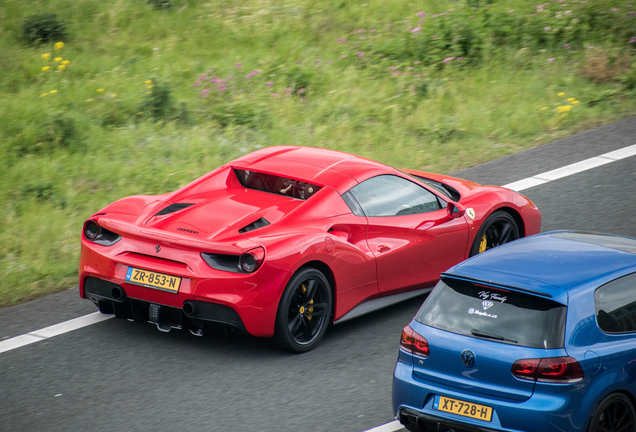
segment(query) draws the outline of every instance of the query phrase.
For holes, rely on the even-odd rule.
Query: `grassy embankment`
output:
[[[632,1],[615,0],[551,2],[539,7],[526,0],[484,2],[371,0],[364,4],[345,0],[281,1],[117,0],[102,3],[94,0],[4,0],[0,6],[0,275],[0,308],[75,286],[81,225],[88,216],[113,200],[132,194],[154,194],[174,190],[221,164],[253,149],[279,144],[316,146],[351,152],[396,166],[447,172],[535,146],[569,134],[633,115],[636,107],[634,58],[636,23]],[[67,25],[67,35],[37,44],[23,39],[22,24],[29,15],[52,12]]]

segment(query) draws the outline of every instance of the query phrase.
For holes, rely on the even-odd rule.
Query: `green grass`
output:
[[[33,2],[6,0],[0,4],[0,172],[0,308],[76,285],[81,225],[87,217],[114,200],[133,194],[157,194],[174,190],[229,160],[255,149],[280,144],[323,147],[354,153],[399,167],[449,172],[551,141],[564,136],[635,114],[636,98],[623,77],[633,73],[636,22],[624,0],[592,2],[580,9],[572,2],[572,14],[582,14],[593,2],[600,25],[566,31],[554,12],[569,10],[553,2],[535,24],[533,3],[525,0],[498,1],[488,8],[468,9],[464,2],[431,0],[417,2],[372,0],[365,4],[346,1],[226,1],[170,0],[170,9],[157,9],[145,1],[44,0]],[[53,12],[66,21],[70,36],[57,51],[52,43],[30,46],[20,37],[21,23],[29,14]],[[481,45],[462,59],[442,63],[441,59],[460,56],[461,27],[470,28]],[[212,83],[192,87],[202,73],[226,81],[227,91]],[[57,71],[56,56],[70,61],[65,70]],[[159,101],[159,89],[171,90],[169,98]],[[429,16],[418,24],[420,10],[426,10]],[[485,25],[485,13],[498,17]],[[440,18],[430,16],[455,8]],[[570,105],[569,111],[559,112],[558,107]]]

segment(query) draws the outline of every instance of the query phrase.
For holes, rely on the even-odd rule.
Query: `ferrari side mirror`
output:
[[[452,202],[448,202],[447,207],[447,213],[449,217],[454,218],[458,218],[462,217],[465,213],[465,209],[461,204]]]

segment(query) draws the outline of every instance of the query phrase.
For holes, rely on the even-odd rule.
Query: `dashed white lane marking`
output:
[[[404,428],[398,420],[395,420],[395,421],[385,424],[366,431],[364,432],[393,432],[401,430]]]
[[[104,315],[99,312],[95,312],[90,314],[73,319],[54,325],[47,327],[22,335],[5,340],[0,342],[0,353],[12,350],[62,334],[87,326],[112,318],[115,315]]]
[[[600,166],[636,155],[636,144],[592,158],[591,158],[563,167],[508,184],[502,186],[514,190],[519,191],[543,184],[555,180],[588,170]]]
[[[514,190],[519,191],[571,175],[632,156],[636,155],[636,144],[588,159],[509,184],[503,186]],[[103,321],[112,318],[114,315],[104,315],[99,312],[90,314],[67,321],[6,340],[0,342],[0,353],[15,349],[55,336]],[[392,432],[401,428],[399,422],[395,421],[378,427],[366,432]]]

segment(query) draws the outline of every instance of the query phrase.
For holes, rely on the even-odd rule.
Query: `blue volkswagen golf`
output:
[[[556,231],[521,239],[476,256],[448,270],[403,333],[393,380],[393,409],[396,416],[409,431],[617,431],[636,432],[636,239],[588,232]]]

